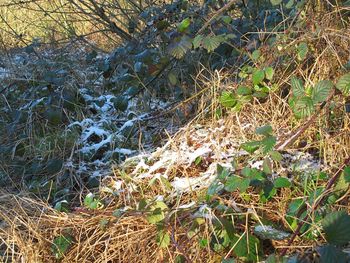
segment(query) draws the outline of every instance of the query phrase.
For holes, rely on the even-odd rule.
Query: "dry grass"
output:
[[[156,243],[157,228],[146,221],[144,214],[134,210],[119,217],[112,216],[114,210],[125,205],[135,206],[141,198],[167,194],[165,190],[157,185],[149,186],[147,179],[139,183],[144,189],[143,195],[136,193],[132,194],[131,201],[125,201],[124,197],[114,198],[108,207],[94,212],[81,208],[69,213],[59,213],[42,202],[25,195],[16,195],[0,192],[0,237],[3,244],[0,248],[4,253],[4,261],[19,262],[55,262],[51,249],[53,238],[67,231],[74,239],[74,243],[65,256],[62,262],[174,262],[177,255],[182,255],[193,262],[219,262],[221,257],[213,252],[207,247],[201,248],[196,237],[192,238],[187,235],[193,220],[190,212],[185,212],[167,221],[166,228],[171,237],[171,245],[165,249],[160,249]],[[330,13],[317,20],[322,29],[319,33],[313,32],[313,24],[287,45],[292,46],[299,41],[309,41],[313,48],[314,60],[307,64],[301,64],[289,72],[277,64],[275,69],[280,87],[289,86],[287,81],[291,75],[301,76],[310,85],[321,79],[329,78],[335,80],[342,74],[340,66],[346,63],[349,56],[349,30],[339,29],[339,24],[333,24],[335,13]],[[224,120],[225,130],[213,135],[210,139],[219,141],[224,138],[235,143],[254,139],[254,128],[270,123],[273,127],[275,133],[281,141],[287,137],[302,124],[302,121],[296,121],[287,103],[287,98],[281,98],[280,94],[272,93],[265,102],[258,101],[248,104],[239,112],[229,114]],[[319,150],[319,157],[328,171],[334,172],[350,154],[350,140],[349,115],[345,113],[341,96],[336,95],[333,99],[334,109],[324,109],[317,120],[290,148],[306,151]],[[267,204],[263,205],[258,202],[258,197],[252,193],[249,202],[236,193],[217,198],[223,203],[232,205],[232,200],[247,218],[252,215],[258,218],[266,217],[275,222],[285,226],[286,206],[291,197],[288,188]],[[223,73],[206,84],[212,95],[219,94],[221,89],[236,88],[236,83],[228,83],[224,75],[229,73]],[[171,170],[169,178],[180,177],[194,177],[201,171],[196,167],[184,167],[180,165]],[[216,122],[214,114],[208,122],[207,112],[214,112],[219,107],[216,100],[208,107],[203,103],[202,113],[198,115],[199,121],[206,119],[205,124],[209,128],[215,128]],[[203,197],[201,192],[194,191],[181,196],[171,209],[176,210],[178,206]],[[175,148],[188,137],[191,126],[171,138],[170,147]],[[297,245],[289,248],[294,251],[296,249],[305,250],[314,246],[313,242],[300,238]],[[209,236],[213,231],[211,221],[207,219],[201,228],[201,237]],[[273,243],[270,252],[285,246],[287,242]],[[335,206],[343,206],[349,198],[347,193]],[[248,225],[237,226],[244,232],[251,231]],[[122,176],[116,171],[111,179],[116,180]],[[273,54],[272,50],[267,49],[266,56]],[[275,62],[279,54],[270,59]],[[105,226],[101,225],[102,220],[108,222]],[[194,144],[189,139],[187,144]]]

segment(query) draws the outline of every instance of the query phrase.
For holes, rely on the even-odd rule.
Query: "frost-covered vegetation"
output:
[[[322,262],[350,262],[350,221],[349,209],[350,163],[349,117],[350,107],[350,1],[265,0],[239,1],[147,1],[119,0],[101,1],[59,0],[53,1],[5,1],[0,6],[0,22],[5,30],[1,32],[0,87],[0,258],[5,262]],[[28,19],[17,20],[23,12],[30,12]]]

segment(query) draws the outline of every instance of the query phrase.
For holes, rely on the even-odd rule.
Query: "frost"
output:
[[[258,225],[260,226],[255,226],[254,230],[255,234],[259,236],[264,239],[281,240],[283,240],[289,237],[291,235],[288,233],[274,228],[274,227],[267,225]]]

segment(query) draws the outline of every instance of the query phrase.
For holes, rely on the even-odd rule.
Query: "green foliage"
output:
[[[339,78],[339,79],[336,85],[337,89],[338,89],[346,96],[350,96],[350,73],[348,73]]]
[[[221,104],[225,107],[231,108],[235,106],[237,103],[237,101],[233,93],[231,92],[223,92],[220,97],[219,100]]]
[[[166,204],[165,203],[160,201],[156,201],[150,208],[150,211],[147,216],[147,221],[151,224],[157,224],[164,220],[165,216],[165,212],[168,208]]]
[[[326,239],[330,244],[335,245],[343,245],[349,242],[350,242],[350,217],[346,212],[342,211],[337,211],[339,212],[334,212],[327,215],[322,222],[324,232],[325,230],[325,235]]]
[[[293,94],[289,101],[289,103],[293,110],[296,117],[299,118],[304,118],[310,116],[315,110],[315,106],[319,103],[324,102],[328,97],[333,87],[333,83],[328,80],[323,80],[318,82],[311,90],[311,95],[304,86],[301,80],[293,76],[291,79],[291,83]]]
[[[281,177],[277,178],[274,182],[274,187],[276,188],[280,188],[289,187],[291,186],[291,182],[286,178]]]
[[[265,77],[265,72],[262,70],[257,70],[253,73],[252,78],[253,84],[256,85],[260,84],[264,79]]]
[[[282,2],[282,0],[270,0],[270,1],[273,6],[277,6],[281,4]]]
[[[345,253],[341,250],[332,245],[325,245],[319,249],[319,251],[321,258],[320,262],[323,263],[344,263],[348,262],[349,258],[348,254]]]
[[[333,84],[331,81],[327,80],[323,80],[323,81],[318,82],[312,90],[311,98],[314,103],[318,103],[323,102],[326,100],[329,95],[332,88],[333,88]]]
[[[170,236],[168,232],[163,230],[162,230],[158,232],[157,237],[157,243],[159,247],[164,248],[168,247],[170,244]]]
[[[67,235],[61,235],[59,236],[54,238],[53,243],[51,247],[52,252],[56,258],[56,259],[60,259],[64,257],[65,254],[73,243],[73,239],[71,236]]]
[[[103,206],[102,202],[97,198],[96,198],[94,194],[90,193],[84,198],[84,206],[89,209],[94,210],[102,208]]]
[[[306,57],[308,53],[308,47],[307,43],[303,42],[301,43],[297,46],[297,54],[298,60],[303,61]]]

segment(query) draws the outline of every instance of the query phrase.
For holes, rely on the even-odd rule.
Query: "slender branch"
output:
[[[232,0],[224,6],[215,13],[201,28],[197,33],[197,34],[201,34],[207,27],[209,27],[212,22],[219,16],[223,13],[225,12],[233,6],[238,1],[234,0]]]

